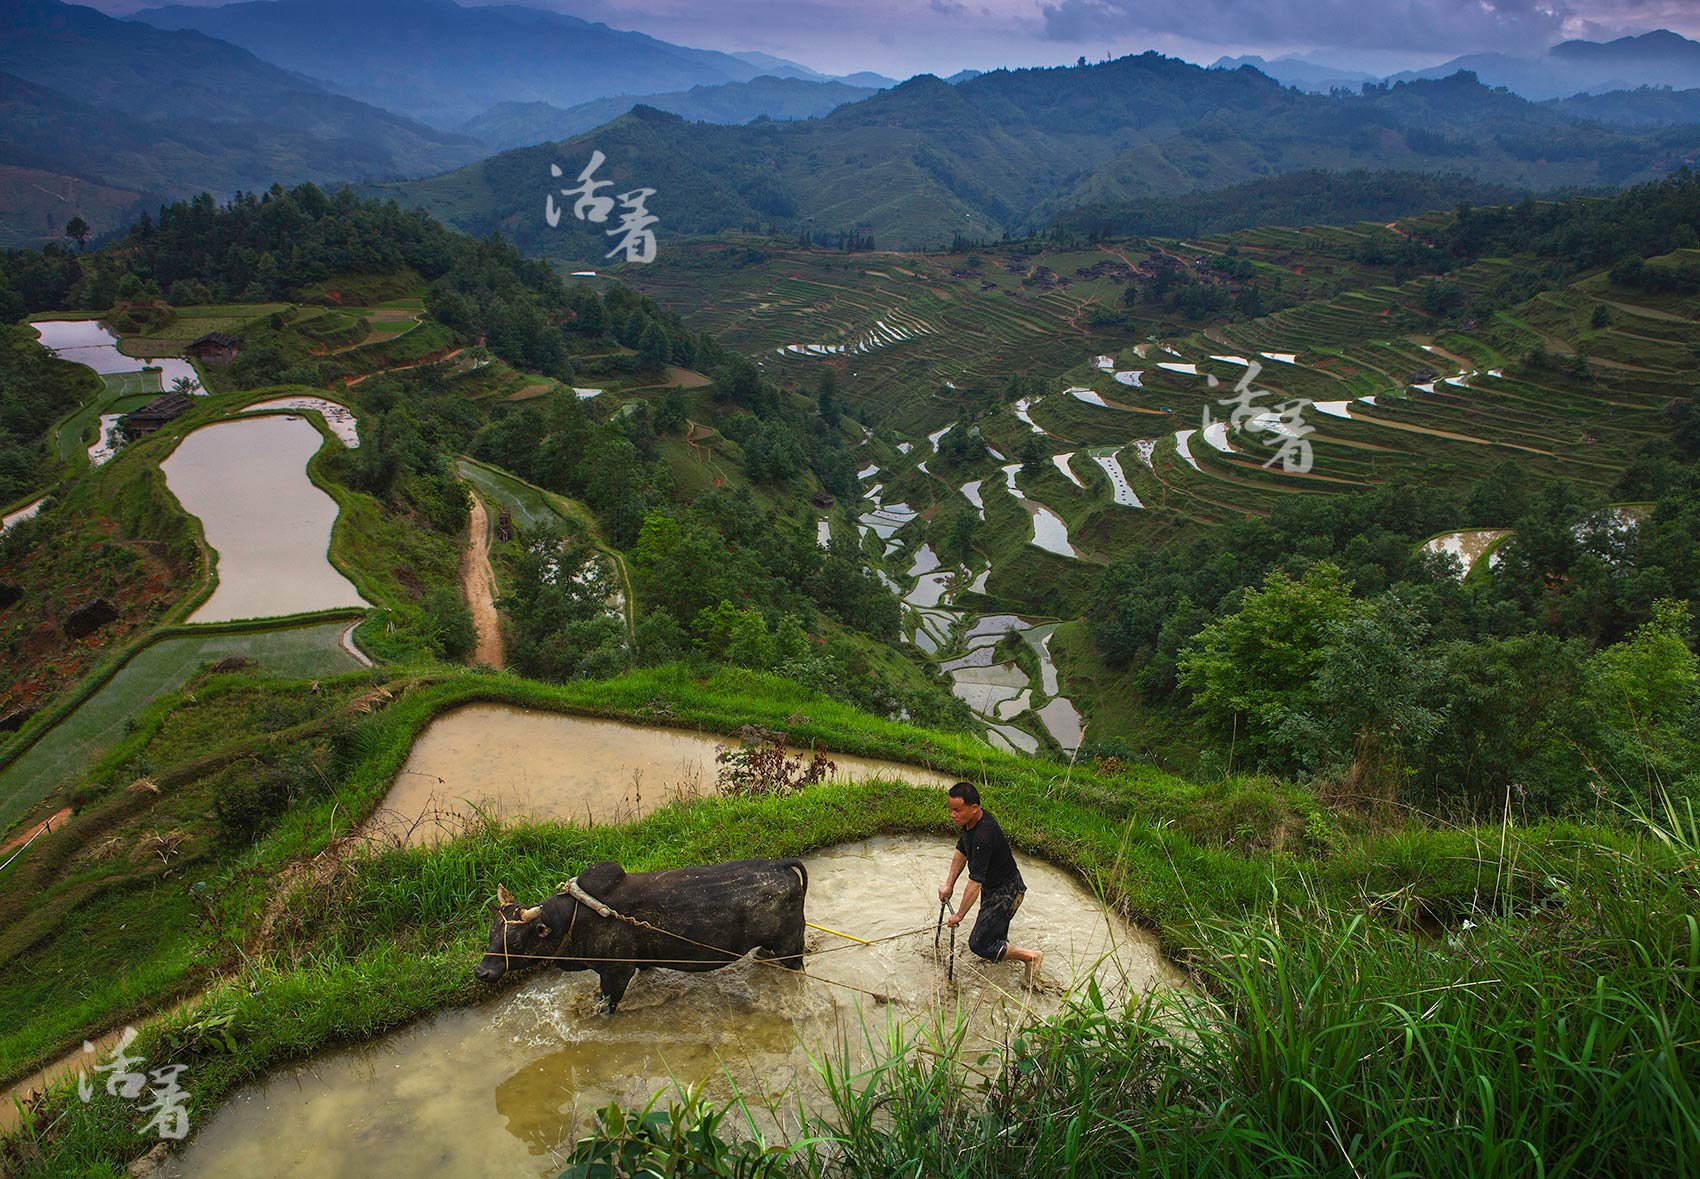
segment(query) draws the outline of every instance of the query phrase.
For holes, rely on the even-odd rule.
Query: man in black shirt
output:
[[[961,906],[947,920],[953,929],[978,899],[981,910],[969,937],[969,949],[980,957],[996,962],[1006,958],[1026,963],[1025,986],[1035,986],[1043,958],[1042,952],[1013,946],[1006,940],[1010,923],[1027,890],[1000,824],[981,807],[977,788],[967,782],[958,782],[947,792],[951,822],[962,831],[945,884],[939,891],[941,903],[948,902],[964,866],[970,877]]]

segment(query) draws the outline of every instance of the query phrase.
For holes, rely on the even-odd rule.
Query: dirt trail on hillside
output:
[[[461,562],[460,577],[463,592],[472,614],[477,635],[473,660],[501,670],[504,665],[504,652],[495,602],[496,590],[493,569],[489,561],[490,537],[488,516],[482,500],[476,493],[471,493],[468,543]]]
[[[47,818],[30,826],[11,839],[0,845],[0,856],[4,856],[45,830],[50,830],[60,825],[63,820],[71,816],[72,808],[66,805]]]

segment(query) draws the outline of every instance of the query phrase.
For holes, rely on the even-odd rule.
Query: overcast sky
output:
[[[1331,64],[1387,73],[1474,52],[1534,52],[1567,38],[1607,39],[1662,27],[1700,38],[1700,0],[1190,0],[808,0],[500,0],[554,9],[698,48],[765,51],[831,74],[869,69],[900,78],[924,71],[945,75],[963,68],[1057,64],[1152,49],[1207,64],[1223,54],[1259,53],[1269,58],[1295,52]],[[90,0],[90,5],[118,15],[147,6],[147,0]],[[179,0],[205,4],[221,0]]]

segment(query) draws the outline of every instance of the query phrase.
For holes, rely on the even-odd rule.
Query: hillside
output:
[[[1379,223],[1092,240],[1065,232],[936,254],[802,248],[759,234],[672,247],[632,285],[558,270],[410,211],[308,186],[176,203],[104,248],[0,253],[7,326],[0,408],[8,489],[0,562],[7,702],[39,707],[0,743],[0,1001],[0,1080],[13,1081],[0,1166],[29,1179],[138,1170],[279,1176],[358,1160],[370,1175],[569,1166],[781,1175],[1247,1173],[1363,1174],[1373,1138],[1402,1172],[1476,1174],[1484,1157],[1679,1177],[1700,1150],[1694,1070],[1700,683],[1689,604],[1700,593],[1699,180],[1685,176],[1606,197],[1452,209]],[[803,972],[705,940],[707,972],[647,971],[613,1012],[606,980],[526,965],[631,962],[564,939],[607,916],[526,912],[560,882],[765,857],[810,921]],[[944,932],[939,887],[951,850],[942,786],[974,781],[1008,832],[1030,892],[1010,937],[1047,955],[1033,991]],[[82,1101],[68,1074],[104,1031],[98,1052],[180,1064],[188,1141],[161,1141],[146,1104],[99,1085]],[[149,433],[101,421],[155,399],[171,372],[201,385]],[[239,337],[234,358],[183,359],[184,345],[216,329]],[[678,940],[674,914],[619,904]],[[118,615],[72,608],[98,591]],[[1303,439],[1303,471],[1275,457]]]
[[[570,138],[616,119],[639,103],[698,123],[741,124],[762,117],[778,120],[792,120],[822,116],[839,106],[868,97],[876,90],[829,81],[813,81],[765,76],[748,81],[698,87],[676,93],[601,98],[566,109],[546,103],[501,102],[459,128],[492,149],[499,150]]]
[[[131,17],[136,24],[174,30],[194,30],[239,46],[279,66],[313,78],[343,94],[447,129],[457,128],[502,101],[530,100],[568,107],[605,96],[632,93],[634,79],[642,79],[645,92],[668,92],[745,81],[770,72],[732,55],[686,47],[557,12],[517,5],[463,6],[448,0],[251,0],[219,7],[173,6],[145,9]]]
[[[434,172],[470,161],[483,153],[474,141],[335,94],[308,78],[279,69],[232,45],[192,32],[167,32],[113,19],[91,9],[44,0],[7,0],[0,10],[8,34],[0,43],[0,163],[69,175],[87,184],[130,189],[149,205],[207,187],[224,192],[268,187],[277,182],[382,179]],[[86,205],[73,200],[60,210],[51,237],[79,212],[98,232],[117,224],[110,200],[92,200]],[[0,207],[0,214],[20,232],[11,242],[40,241],[43,234],[21,216],[30,204]]]
[[[756,225],[811,231],[831,242],[839,232],[859,231],[887,249],[937,246],[959,235],[986,240],[1046,224],[1055,215],[1081,206],[1213,189],[1277,173],[1323,168],[1442,171],[1523,189],[1624,184],[1665,174],[1695,157],[1700,128],[1679,127],[1638,135],[1568,119],[1513,95],[1491,91],[1469,75],[1401,85],[1353,96],[1323,97],[1285,89],[1254,70],[1210,71],[1149,53],[1080,68],[990,72],[953,86],[925,75],[814,120],[742,127],[704,126],[641,107],[589,135],[505,153],[441,176],[374,189],[476,234],[499,229],[527,251],[592,263],[608,252],[602,233],[577,221],[550,230],[537,209],[552,165],[564,167],[601,150],[608,160],[600,175],[620,186],[653,187],[657,232],[673,238]]]
[[[1614,204],[1529,205],[1394,224],[1264,229],[1198,238],[985,247],[968,254],[835,256],[831,251],[680,250],[645,272],[642,287],[758,358],[779,382],[810,388],[824,382],[874,430],[862,451],[864,552],[906,601],[905,632],[1007,741],[1078,743],[1081,724],[1107,741],[1142,734],[1146,756],[1179,756],[1177,730],[1151,716],[1071,623],[1084,616],[1109,619],[1117,568],[1172,549],[1204,561],[1198,546],[1276,559],[1269,546],[1322,532],[1346,543],[1370,518],[1399,533],[1399,560],[1375,560],[1371,584],[1426,580],[1417,551],[1427,539],[1461,528],[1510,528],[1546,486],[1570,489],[1558,511],[1580,521],[1605,502],[1646,499],[1650,483],[1636,473],[1666,438],[1695,366],[1686,341],[1700,319],[1688,298],[1615,264]],[[1692,179],[1616,198],[1653,250],[1688,241]],[[1305,398],[1303,472],[1285,470],[1285,437],[1224,419],[1242,376],[1264,391],[1263,416],[1288,399]],[[978,689],[982,620],[1021,615],[1006,627],[1047,646],[1003,691]],[[1168,651],[1147,707],[1174,691],[1173,649],[1207,617],[1181,610],[1159,645],[1163,612],[1141,611],[1139,638],[1108,662]],[[1650,276],[1687,274],[1686,247],[1643,262]],[[1216,576],[1188,592],[1195,607],[1230,585]],[[1395,527],[1385,497],[1416,494]],[[1464,243],[1475,227],[1516,249]],[[1590,612],[1590,634],[1623,633]]]
[[[1640,86],[1692,88],[1700,84],[1700,44],[1664,28],[1606,42],[1577,39],[1561,42],[1540,55],[1524,56],[1495,52],[1465,54],[1429,68],[1394,74],[1384,81],[1393,82],[1443,78],[1464,69],[1476,73],[1489,85],[1506,87],[1515,93],[1536,101],[1633,89]]]

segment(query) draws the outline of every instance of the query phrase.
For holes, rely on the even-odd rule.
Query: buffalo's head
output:
[[[494,903],[487,906],[494,916],[486,954],[474,970],[475,978],[481,982],[496,982],[510,967],[516,969],[534,965],[551,951],[549,940],[553,933],[543,914],[543,906],[521,907],[504,886],[498,885],[499,905]]]

